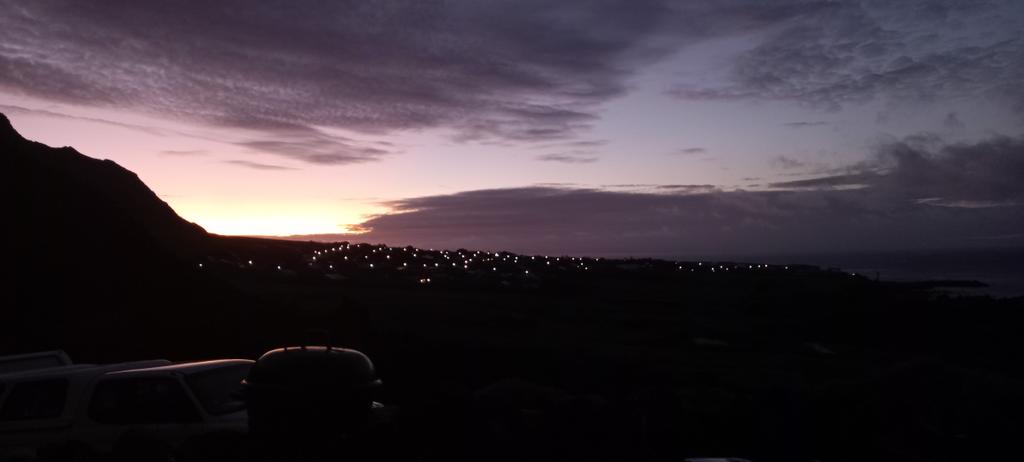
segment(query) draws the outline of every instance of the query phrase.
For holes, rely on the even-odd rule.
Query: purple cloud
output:
[[[775,189],[758,191],[722,191],[710,185],[665,185],[642,192],[553,186],[471,191],[455,194],[411,198],[385,203],[394,210],[362,223],[368,234],[344,238],[435,247],[505,248],[524,252],[659,255],[767,254],[800,251],[844,251],[973,246],[998,241],[986,240],[981,236],[1015,235],[1024,225],[1024,138],[996,138],[973,144],[944,144],[912,138],[879,146],[872,161],[856,167],[850,173],[772,184]]]

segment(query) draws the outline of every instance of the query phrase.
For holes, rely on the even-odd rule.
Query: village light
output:
[[[279,265],[276,266],[277,270],[281,270],[283,268]]]
[[[248,264],[251,265],[253,265],[253,261],[252,260],[248,260]]]

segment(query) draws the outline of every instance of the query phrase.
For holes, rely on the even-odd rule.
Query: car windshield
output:
[[[245,403],[240,399],[241,383],[248,373],[252,364],[237,364],[235,365],[225,366],[193,373],[186,376],[187,383],[207,413],[214,415],[221,415],[245,409]]]

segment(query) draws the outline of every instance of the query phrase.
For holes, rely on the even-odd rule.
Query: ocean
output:
[[[826,268],[835,268],[887,281],[958,280],[975,280],[985,283],[989,287],[968,289],[958,288],[949,291],[973,294],[986,294],[999,297],[1024,296],[1024,249],[987,249],[983,250],[907,251],[895,252],[821,253],[814,254],[745,256],[701,257],[706,260],[711,260],[777,264],[808,264]],[[675,260],[693,260],[693,257],[671,257]]]

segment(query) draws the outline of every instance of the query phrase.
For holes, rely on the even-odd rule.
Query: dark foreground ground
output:
[[[736,456],[758,461],[979,460],[987,456],[1015,457],[1024,421],[1024,372],[1021,365],[1023,300],[943,296],[925,284],[878,283],[861,276],[794,265],[761,266],[757,263],[621,261],[414,249],[216,237],[197,252],[148,261],[80,249],[75,256],[41,250],[39,259],[29,258],[14,281],[14,310],[5,315],[0,352],[64,348],[78,361],[114,361],[154,357],[182,360],[230,357],[255,358],[272,347],[302,343],[309,328],[329,330],[335,345],[358,348],[373,358],[385,383],[377,399],[400,408],[398,426],[380,450],[403,460],[673,460],[701,456]]]

